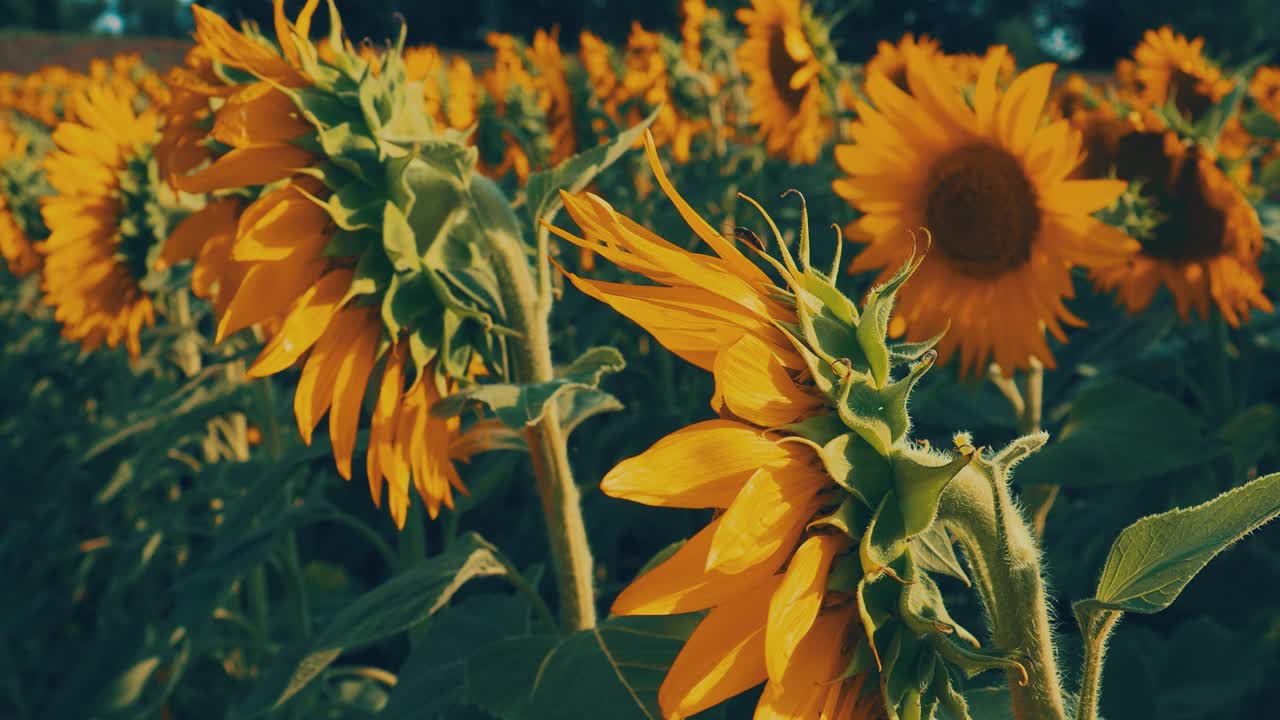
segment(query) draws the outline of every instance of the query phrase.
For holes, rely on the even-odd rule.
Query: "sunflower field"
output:
[[[239,23],[192,3],[193,38],[179,66],[156,69],[129,53],[0,77],[0,460],[6,494],[0,527],[0,719],[392,718],[397,719],[1227,720],[1274,717],[1280,700],[1280,509],[1280,67],[1155,26],[1109,71],[1073,75],[1052,64],[1020,65],[1005,45],[962,55],[921,34],[850,48],[833,37],[839,19],[804,0],[680,1],[677,31],[664,35],[635,22],[623,43],[547,27],[527,37],[492,32],[481,55],[385,38],[351,37],[341,19],[355,0],[274,0],[269,22]]]

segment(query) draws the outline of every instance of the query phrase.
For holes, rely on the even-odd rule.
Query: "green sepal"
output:
[[[865,356],[876,387],[883,389],[889,378],[890,356],[886,338],[889,322],[897,291],[906,281],[918,266],[918,261],[913,258],[901,266],[895,274],[884,284],[871,289],[863,306],[862,315],[857,331],[857,340]]]
[[[975,648],[980,647],[976,637],[952,618],[946,608],[940,589],[930,576],[917,568],[913,568],[912,582],[905,586],[900,597],[899,613],[905,624],[920,636],[938,633],[946,635],[952,634]],[[910,551],[905,557],[911,558]]]
[[[1019,672],[1022,677],[1022,684],[1025,685],[1028,677],[1025,667],[1017,660],[1015,654],[987,652],[967,647],[955,642],[945,635],[935,633],[927,638],[936,652],[952,666],[962,671],[968,679],[984,671],[994,669]]]
[[[849,552],[836,558],[829,571],[826,586],[826,593],[852,594],[858,593],[865,577],[861,569],[861,564],[857,556]]]
[[[812,416],[801,421],[783,426],[779,429],[788,433],[810,441],[819,447],[826,444],[835,438],[848,432],[847,426],[835,415],[826,414]]]
[[[836,407],[840,419],[851,429],[860,435],[875,451],[883,456],[888,457],[893,443],[893,432],[885,417],[885,407],[880,392],[870,385],[869,378],[861,377],[851,371],[842,381]]]
[[[339,305],[344,305],[352,299],[358,296],[374,295],[388,288],[393,279],[393,269],[380,246],[370,245],[360,254],[354,270],[351,285]],[[389,328],[394,336],[395,332],[394,328]]]
[[[884,656],[884,667],[880,675],[882,695],[891,718],[919,718],[921,702],[917,668],[921,654],[930,651],[925,643],[905,626],[897,625],[888,643]]]
[[[339,228],[333,234],[322,252],[322,256],[342,258],[362,257],[367,249],[375,248],[385,261],[387,256],[380,246],[380,233],[367,228],[360,230],[347,230]]]
[[[320,148],[332,163],[350,172],[365,182],[372,183],[378,179],[380,163],[380,157],[377,144],[364,127],[348,122],[321,129],[316,133],[315,139]]]
[[[954,457],[940,465],[929,465],[919,462],[910,455],[899,451],[894,454],[892,463],[894,486],[902,512],[905,537],[913,537],[930,528],[937,514],[941,496],[954,477],[976,457],[976,450],[969,444],[958,449]]]
[[[867,508],[875,508],[893,485],[893,470],[889,460],[880,454],[858,434],[846,432],[821,446],[818,455],[832,480],[851,493]]]
[[[811,350],[809,346],[800,336],[805,335],[805,331],[800,328],[776,321],[775,326],[779,328],[796,351],[805,362],[813,381],[814,385],[820,392],[833,399],[837,397],[840,378],[834,367],[834,360],[820,357]]]
[[[830,313],[833,319],[850,327],[856,326],[859,322],[859,312],[855,304],[829,280],[816,271],[810,268],[804,272],[801,278],[803,289],[821,302],[823,309]]]
[[[910,544],[913,559],[919,568],[927,572],[949,576],[959,580],[967,586],[972,586],[955,552],[953,541],[944,525],[936,524],[912,538]]]
[[[915,342],[892,343],[888,345],[891,362],[896,363],[917,361],[929,351],[933,350],[950,329],[950,320],[941,332],[923,341]]]
[[[955,687],[945,663],[934,663],[933,676],[930,682],[930,695],[937,699],[937,706],[945,709],[953,720],[972,720],[965,697]]]
[[[319,131],[360,121],[361,115],[359,110],[327,90],[312,87],[310,88],[292,89],[282,88],[293,100],[303,118],[311,124]]]
[[[889,491],[882,499],[866,529],[859,544],[859,554],[864,573],[871,577],[877,577],[883,574],[889,574],[899,582],[905,582],[894,566],[901,561],[907,548],[907,540],[903,523],[903,516],[896,493]]]
[[[419,269],[421,265],[417,238],[405,215],[395,203],[387,201],[384,206],[382,222],[382,247],[392,267],[398,272],[411,272]]]
[[[880,651],[880,645],[885,643],[888,635],[898,622],[895,618],[896,608],[901,587],[900,583],[884,576],[876,578],[865,576],[859,581],[856,591],[859,618],[874,658],[876,670],[882,673],[884,669],[883,655]]]
[[[401,330],[416,327],[422,317],[434,317],[444,311],[428,278],[429,270],[407,273],[395,273],[390,276],[381,305],[381,318],[387,330],[394,336]]]
[[[807,525],[806,530],[825,528],[832,528],[846,535],[851,541],[856,542],[860,539],[863,531],[870,519],[871,515],[870,511],[865,504],[853,498],[847,498],[831,512],[812,521]]]
[[[881,403],[881,408],[890,432],[891,443],[895,444],[905,437],[910,428],[910,418],[907,407],[910,394],[919,380],[933,365],[937,357],[936,352],[926,351],[918,362],[911,367],[906,376],[884,388],[878,393]]]

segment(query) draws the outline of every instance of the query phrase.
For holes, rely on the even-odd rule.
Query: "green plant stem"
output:
[[[176,342],[174,347],[177,357],[179,367],[187,377],[193,377],[200,372],[202,365],[202,360],[195,330],[192,320],[190,304],[190,296],[188,290],[180,290],[175,292],[171,296],[178,325],[183,329],[183,334]]]
[[[423,508],[418,504],[410,503],[404,528],[397,537],[399,553],[398,573],[408,572],[425,560],[427,556],[425,519],[423,515]],[[427,623],[420,623],[409,630],[410,647],[418,647],[428,629]]]
[[[541,501],[557,583],[562,629],[568,632],[591,628],[597,623],[592,572],[593,565],[577,487],[573,479],[558,410],[553,404],[539,421],[525,428],[526,440]],[[543,383],[554,379],[548,323],[551,306],[549,272],[534,275],[514,217],[494,189],[485,195],[473,193],[476,214],[484,225],[484,239],[500,283],[506,320],[519,336],[509,340],[514,383]],[[539,269],[546,261],[546,248],[540,243]]]
[[[1038,360],[1032,357],[1024,385],[1025,390],[1022,394],[1025,402],[1019,421],[1019,432],[1024,435],[1039,432],[1042,428],[1044,365]],[[1060,489],[1058,485],[1041,484],[1027,484],[1022,491],[1022,498],[1028,509],[1031,517],[1032,527],[1037,538],[1043,538],[1048,515],[1057,498]]]
[[[1103,662],[1110,633],[1121,616],[1121,612],[1105,610],[1089,620],[1090,627],[1082,628],[1085,639],[1085,652],[1080,693],[1076,716],[1077,720],[1097,720],[1101,688]]]
[[[939,518],[960,544],[968,560],[974,583],[988,615],[995,648],[1017,655],[1027,672],[1028,682],[1022,686],[1020,672],[1008,671],[1014,720],[1065,720],[1065,713],[1045,590],[1036,543],[1028,524],[1012,502],[1005,478],[990,478],[987,473],[971,465],[959,473],[943,496]]]
[[[1229,419],[1234,404],[1228,357],[1230,342],[1229,329],[1222,315],[1215,311],[1210,313],[1210,343],[1209,352],[1210,376],[1213,383],[1211,392],[1214,402],[1210,412],[1223,422]]]

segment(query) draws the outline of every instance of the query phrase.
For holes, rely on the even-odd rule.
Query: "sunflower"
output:
[[[908,90],[906,72],[906,60],[909,48],[914,52],[920,52],[933,56],[941,53],[939,43],[925,34],[917,38],[911,33],[905,33],[896,44],[883,40],[878,43],[876,54],[866,63],[865,74],[880,73],[904,91]]]
[[[566,73],[566,66],[558,41],[559,30],[557,26],[550,32],[540,29],[536,31],[529,49],[529,61],[538,73],[534,78],[540,105],[546,116],[552,149],[549,161],[553,166],[575,154],[577,137],[574,114],[574,103]]]
[[[106,85],[96,85],[71,101],[76,122],[61,122],[52,135],[57,147],[44,162],[48,180],[56,194],[43,200],[42,217],[51,234],[38,248],[46,256],[42,274],[45,302],[55,308],[55,318],[63,327],[63,336],[79,342],[87,350],[125,345],[133,359],[141,355],[140,330],[154,322],[155,311],[151,295],[139,285],[147,273],[148,257],[155,243],[155,232],[149,221],[150,154],[159,137],[160,119],[154,107],[139,112],[134,109],[135,96]]]
[[[40,257],[32,243],[31,231],[43,235],[43,227],[32,200],[44,181],[38,177],[39,167],[31,158],[28,139],[24,136],[15,133],[8,123],[0,122],[0,253],[12,274],[21,278],[39,268]]]
[[[1032,358],[1053,366],[1044,330],[1065,341],[1062,324],[1083,324],[1062,305],[1072,294],[1071,265],[1093,268],[1119,263],[1138,248],[1136,242],[1090,215],[1112,203],[1125,189],[1124,181],[1067,179],[1080,158],[1081,137],[1063,120],[1040,125],[1055,66],[1042,64],[1023,73],[1002,93],[996,89],[996,76],[1004,60],[1002,53],[988,55],[969,105],[956,78],[924,53],[908,53],[909,95],[880,74],[867,79],[868,104],[859,101],[852,135],[857,144],[837,147],[836,162],[853,177],[835,180],[835,191],[866,214],[849,228],[855,240],[871,243],[849,266],[853,272],[884,268],[886,275],[912,253],[918,228],[926,230],[936,247],[928,253],[911,284],[901,292],[901,309],[910,338],[923,339],[952,328],[937,348],[944,360],[959,349],[963,373],[980,371],[991,357],[1007,372],[1028,366]]]
[[[707,7],[705,0],[682,0],[680,7],[681,21],[681,54],[685,62],[693,69],[700,69],[702,65],[703,54],[704,28],[709,19],[716,17],[718,11]]]
[[[971,85],[975,83],[980,74],[981,69],[992,56],[997,56],[1001,58],[996,76],[996,86],[1003,88],[1010,82],[1017,71],[1015,59],[1004,46],[992,46],[982,55],[967,53],[945,55],[943,65],[949,69],[955,77],[957,82],[963,85]]]
[[[1262,66],[1257,69],[1249,85],[1249,93],[1259,107],[1276,118],[1280,118],[1280,67],[1270,66]]]
[[[592,194],[564,195],[565,207],[583,236],[552,227],[558,235],[656,283],[646,287],[568,276],[575,286],[635,321],[675,354],[715,376],[712,407],[720,416],[679,430],[607,473],[601,487],[609,495],[655,506],[717,509],[715,519],[671,556],[638,578],[617,597],[611,610],[618,615],[661,615],[709,610],[672,665],[657,695],[665,717],[689,717],[764,682],[756,716],[784,718],[927,717],[942,702],[962,718],[940,653],[953,647],[943,632],[972,638],[948,619],[932,580],[914,565],[908,539],[886,551],[889,517],[910,538],[932,522],[942,488],[976,456],[970,445],[947,457],[925,453],[906,440],[905,397],[933,361],[926,344],[902,354],[887,347],[881,322],[909,268],[871,297],[861,316],[825,275],[808,264],[807,217],[802,225],[799,263],[784,250],[785,265],[769,258],[783,280],[781,287],[693,210],[663,173],[651,133],[646,135],[646,153],[659,185],[692,231],[712,248],[715,257],[690,252],[655,235]],[[917,623],[911,596],[928,606],[936,624]],[[839,447],[840,458],[857,456],[857,479],[826,450]],[[891,380],[891,363],[915,362],[899,380]],[[920,691],[913,695],[898,688],[904,674]],[[867,530],[871,516],[880,518],[882,537]],[[759,242],[753,232],[740,228],[738,236]],[[890,487],[901,472],[901,495]],[[938,491],[914,496],[925,485]],[[827,329],[815,331],[818,315]]]
[[[1151,220],[1137,232],[1142,250],[1123,265],[1093,269],[1093,277],[1101,288],[1117,291],[1119,299],[1129,312],[1137,313],[1149,306],[1159,286],[1168,288],[1184,321],[1193,309],[1207,319],[1212,304],[1230,325],[1239,326],[1254,308],[1269,312],[1274,308],[1263,292],[1263,280],[1257,264],[1264,242],[1258,215],[1232,180],[1217,165],[1212,154],[1203,147],[1180,140],[1172,131],[1144,130],[1112,122],[1106,131],[1093,131],[1101,139],[1095,143],[1090,166],[1095,173],[1108,173],[1134,184]]]
[[[737,17],[746,27],[747,38],[737,51],[738,62],[749,81],[748,93],[751,103],[749,121],[759,126],[769,153],[788,158],[793,163],[813,163],[833,130],[832,109],[829,94],[823,87],[823,76],[834,64],[834,58],[825,29],[800,0],[752,0],[752,7],[739,9]]]
[[[388,509],[397,526],[404,527],[413,486],[431,517],[453,504],[453,492],[464,490],[452,460],[469,447],[460,439],[458,418],[435,418],[428,409],[471,372],[472,356],[452,309],[431,305],[433,290],[424,270],[394,241],[414,242],[404,204],[411,166],[418,180],[434,172],[413,159],[382,167],[389,154],[368,150],[383,141],[369,123],[401,122],[408,129],[430,126],[423,100],[397,91],[407,80],[397,47],[372,60],[339,40],[321,54],[306,38],[314,1],[307,3],[296,22],[289,22],[276,0],[277,47],[235,30],[217,16],[197,8],[197,39],[223,76],[227,67],[256,78],[237,86],[213,115],[212,138],[229,151],[178,181],[228,195],[210,206],[208,227],[228,227],[204,247],[231,276],[218,325],[218,340],[261,322],[279,322],[279,328],[249,369],[250,376],[267,377],[301,363],[303,369],[293,398],[299,433],[308,444],[326,411],[336,467],[346,480],[352,477],[356,437],[367,389],[374,395],[365,465],[373,500],[381,505],[385,480]],[[374,120],[361,109],[359,97],[371,97],[380,114]],[[241,209],[234,204],[246,189],[257,198]],[[415,299],[410,305],[390,302],[395,291]],[[336,128],[355,140],[331,144]],[[393,158],[407,158],[412,149],[396,145]],[[438,188],[444,198],[457,191],[448,181]],[[374,76],[368,63],[376,61],[381,69]],[[243,173],[244,162],[258,167]]]
[[[1222,75],[1220,68],[1203,55],[1204,38],[1189,39],[1166,26],[1156,30],[1148,30],[1132,54],[1136,65],[1134,72],[1135,90],[1140,101],[1155,107],[1163,107],[1171,100],[1177,110],[1193,122],[1198,121],[1214,105],[1231,92],[1235,83]]]
[[[695,135],[707,127],[707,122],[696,122],[682,116],[673,100],[671,82],[672,75],[671,58],[664,52],[662,35],[646,30],[637,22],[633,22],[624,57],[625,74],[621,83],[628,109],[625,119],[626,125],[635,125],[657,108],[658,114],[649,128],[660,142],[671,143],[673,158],[680,163],[688,162],[691,156],[691,144]]]

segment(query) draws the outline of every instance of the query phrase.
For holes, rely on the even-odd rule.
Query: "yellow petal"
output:
[[[740,339],[717,356],[714,369],[717,397],[723,397],[724,404],[737,416],[763,427],[777,427],[797,420],[811,413],[824,403],[820,398],[804,390],[792,380],[786,368],[766,343],[753,335],[744,334]]]
[[[291,144],[274,144],[233,149],[219,158],[212,164],[190,175],[175,178],[174,182],[178,189],[191,193],[204,193],[219,190],[264,185],[287,178],[297,170],[311,165],[314,159],[310,152]]]
[[[337,310],[351,283],[352,271],[347,268],[330,272],[309,288],[298,299],[280,329],[259,355],[247,373],[254,377],[264,377],[281,371],[289,367],[321,337]]]
[[[369,445],[367,455],[367,477],[375,506],[380,506],[383,473],[391,473],[394,466],[393,454],[397,417],[403,392],[403,365],[407,349],[406,344],[397,342],[388,352],[370,424]]]
[[[292,99],[281,90],[264,81],[245,86],[233,95],[218,109],[211,134],[214,139],[232,147],[241,148],[283,142],[301,137],[314,131],[311,125],[300,116]]]
[[[334,388],[335,393],[329,420],[330,435],[336,464],[339,474],[345,479],[350,480],[352,458],[361,408],[378,343],[382,336],[382,327],[380,318],[374,306],[351,311],[364,316],[359,321],[361,327],[353,342],[343,355],[335,377]]]
[[[288,261],[253,265],[247,272],[241,284],[220,321],[217,330],[217,342],[221,341],[234,332],[262,321],[282,315],[319,277],[325,266],[323,258],[307,262]]]
[[[809,631],[817,617],[821,608],[830,567],[835,556],[846,543],[836,534],[820,534],[805,541],[792,557],[781,585],[771,601],[766,639],[766,654],[770,680],[780,682],[791,658],[799,644]]]
[[[355,308],[338,314],[331,327],[317,343],[306,363],[295,392],[294,409],[300,433],[306,443],[310,444],[313,432],[320,419],[332,403],[335,381],[345,357],[364,325],[363,313]]]
[[[658,693],[660,707],[667,718],[684,718],[711,707],[760,683],[767,678],[764,660],[764,625],[770,596],[779,581],[775,578],[713,609],[696,628],[673,663]]]
[[[829,696],[830,682],[840,675],[842,668],[844,639],[855,618],[855,607],[850,605],[842,609],[825,613],[816,621],[800,643],[787,666],[783,680],[770,680],[757,706],[754,720],[795,720],[818,717]]]
[[[763,434],[759,428],[727,420],[711,420],[685,427],[660,440],[644,453],[621,462],[607,474],[601,484],[601,489],[610,496],[655,506],[692,508],[709,507],[728,507],[751,475],[761,466],[782,461],[788,457],[787,451]]]
[[[819,504],[817,494],[828,482],[827,474],[801,461],[774,466],[763,467],[756,471],[726,511],[721,517],[706,558],[706,571],[734,574],[748,571],[762,563],[768,564],[773,556],[780,551],[789,553]]]
[[[780,548],[770,557],[744,572],[734,575],[706,571],[706,559],[712,540],[721,521],[717,519],[685,543],[673,556],[632,582],[617,598],[612,607],[612,613],[619,615],[640,615],[673,614],[698,611],[726,602],[747,592],[769,579],[783,563],[789,554],[790,548]]]

